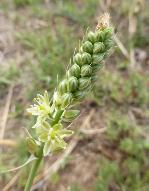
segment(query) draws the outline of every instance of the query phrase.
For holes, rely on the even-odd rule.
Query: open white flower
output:
[[[38,116],[43,116],[41,117],[47,116],[51,114],[51,109],[50,105],[49,96],[47,91],[45,91],[44,96],[43,96],[39,94],[38,93],[37,98],[34,99],[35,103],[36,104],[31,105],[31,107],[26,110],[33,115]]]

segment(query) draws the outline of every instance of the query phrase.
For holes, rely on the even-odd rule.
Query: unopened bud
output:
[[[76,64],[72,65],[72,67],[70,69],[70,73],[71,75],[76,77],[79,78],[80,76],[80,67]]]
[[[96,82],[98,77],[95,75],[91,77],[91,81],[94,82]]]
[[[105,36],[104,31],[97,31],[96,33],[97,37],[97,41],[100,42],[104,42],[105,38]]]
[[[104,43],[100,42],[96,43],[94,45],[94,51],[93,49],[94,54],[102,53],[105,49],[105,47]]]
[[[107,50],[108,50],[113,47],[114,43],[113,40],[109,39],[110,40],[106,40],[104,43]]]
[[[89,65],[83,65],[81,68],[81,76],[84,77],[91,76],[92,72],[92,67]]]
[[[62,82],[60,82],[58,89],[59,93],[62,95],[68,91],[68,82],[65,78]]]
[[[73,94],[76,101],[80,101],[84,99],[86,95],[86,94],[85,90],[84,92],[82,91],[78,91]]]
[[[73,99],[73,97],[71,93],[65,93],[62,97],[62,108],[65,108],[70,105]]]
[[[91,42],[91,43],[95,43],[96,41],[96,37],[95,33],[94,33],[90,31],[87,35],[87,40]]]
[[[97,54],[95,55],[93,55],[93,60],[92,64],[95,65],[101,63],[101,61],[103,61],[105,54],[98,54],[100,55]]]
[[[85,52],[82,54],[82,62],[83,66],[85,64],[90,64],[92,62],[92,58],[90,54]]]
[[[84,90],[89,87],[91,83],[91,79],[86,77],[82,77],[84,78],[80,78],[79,81],[79,90]]]
[[[69,87],[69,91],[72,92],[76,91],[76,90],[78,87],[78,79],[75,77],[73,76],[69,78],[68,81]]]
[[[83,51],[84,51],[88,53],[92,53],[93,51],[93,44],[89,41],[87,41],[83,43],[82,47]]]
[[[83,64],[82,63],[82,55],[79,53],[77,53],[73,58],[74,63],[75,63],[79,65]]]
[[[100,69],[103,67],[104,63],[105,62],[101,62],[100,64],[93,65],[92,68],[92,75],[94,75],[94,73],[95,73]]]
[[[110,39],[111,38],[113,33],[113,29],[111,28],[108,28],[104,29],[105,40],[106,39]]]

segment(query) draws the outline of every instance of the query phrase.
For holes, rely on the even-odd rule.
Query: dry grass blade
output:
[[[136,68],[135,52],[134,47],[135,49],[134,45],[133,38],[137,30],[138,22],[139,22],[139,18],[141,14],[141,12],[143,9],[144,5],[144,1],[142,0],[135,0],[133,5],[130,9],[129,14],[129,25],[128,29],[131,47],[130,48],[130,66],[132,69]]]
[[[0,145],[8,146],[12,147],[16,147],[17,145],[16,141],[8,139],[3,139],[1,140],[0,138]]]
[[[18,172],[8,183],[1,191],[6,191],[10,190],[10,189],[15,183],[18,179],[20,174],[20,172]]]
[[[103,127],[105,128],[97,129],[83,129],[85,128],[80,129],[80,132],[87,135],[91,135],[100,134],[104,133],[107,129],[107,127]]]
[[[130,59],[129,54],[127,50],[122,43],[119,38],[115,35],[114,34],[114,39],[117,45],[121,51],[124,56],[128,59]]]
[[[95,113],[95,111],[96,110],[92,109],[89,114],[88,116],[87,114],[87,116],[80,127],[80,129],[84,128],[88,126],[91,119]]]
[[[112,1],[110,0],[103,0],[101,1],[100,2],[100,6],[101,8],[104,12],[108,10],[111,5]]]
[[[13,85],[11,85],[9,89],[8,95],[6,100],[6,104],[4,110],[4,111],[1,122],[1,128],[0,135],[0,139],[3,139],[4,137],[5,130],[8,116],[10,106],[11,102],[11,100],[13,92]]]

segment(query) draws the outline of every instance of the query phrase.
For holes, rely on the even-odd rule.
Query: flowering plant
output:
[[[109,14],[105,14],[99,18],[99,22],[96,28],[95,32],[89,31],[85,36],[82,42],[78,52],[73,57],[72,65],[68,70],[64,79],[60,82],[58,86],[55,90],[52,98],[50,99],[48,94],[45,90],[44,96],[38,94],[35,100],[35,104],[30,107],[27,111],[38,118],[34,126],[36,133],[36,138],[31,137],[27,138],[27,142],[29,151],[37,157],[37,159],[31,171],[25,190],[26,191],[30,189],[32,182],[38,168],[40,162],[43,157],[57,150],[64,149],[66,148],[67,144],[64,139],[66,137],[72,135],[73,131],[69,130],[64,126],[63,122],[66,121],[71,122],[74,118],[78,116],[80,112],[77,110],[72,110],[71,107],[85,98],[85,97],[92,89],[97,77],[97,73],[99,69],[103,66],[105,58],[108,56],[110,50],[113,46],[113,28],[109,26]]]

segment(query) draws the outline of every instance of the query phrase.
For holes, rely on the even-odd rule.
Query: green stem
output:
[[[55,118],[51,125],[53,126],[58,123],[64,111],[65,110],[60,110],[56,112]]]
[[[33,181],[35,177],[36,173],[38,169],[43,156],[42,153],[43,155],[43,146],[42,146],[39,151],[38,155],[38,159],[37,157],[36,161],[34,161],[33,165],[31,170],[27,181],[26,184],[24,191],[30,191],[31,187],[33,183]]]

